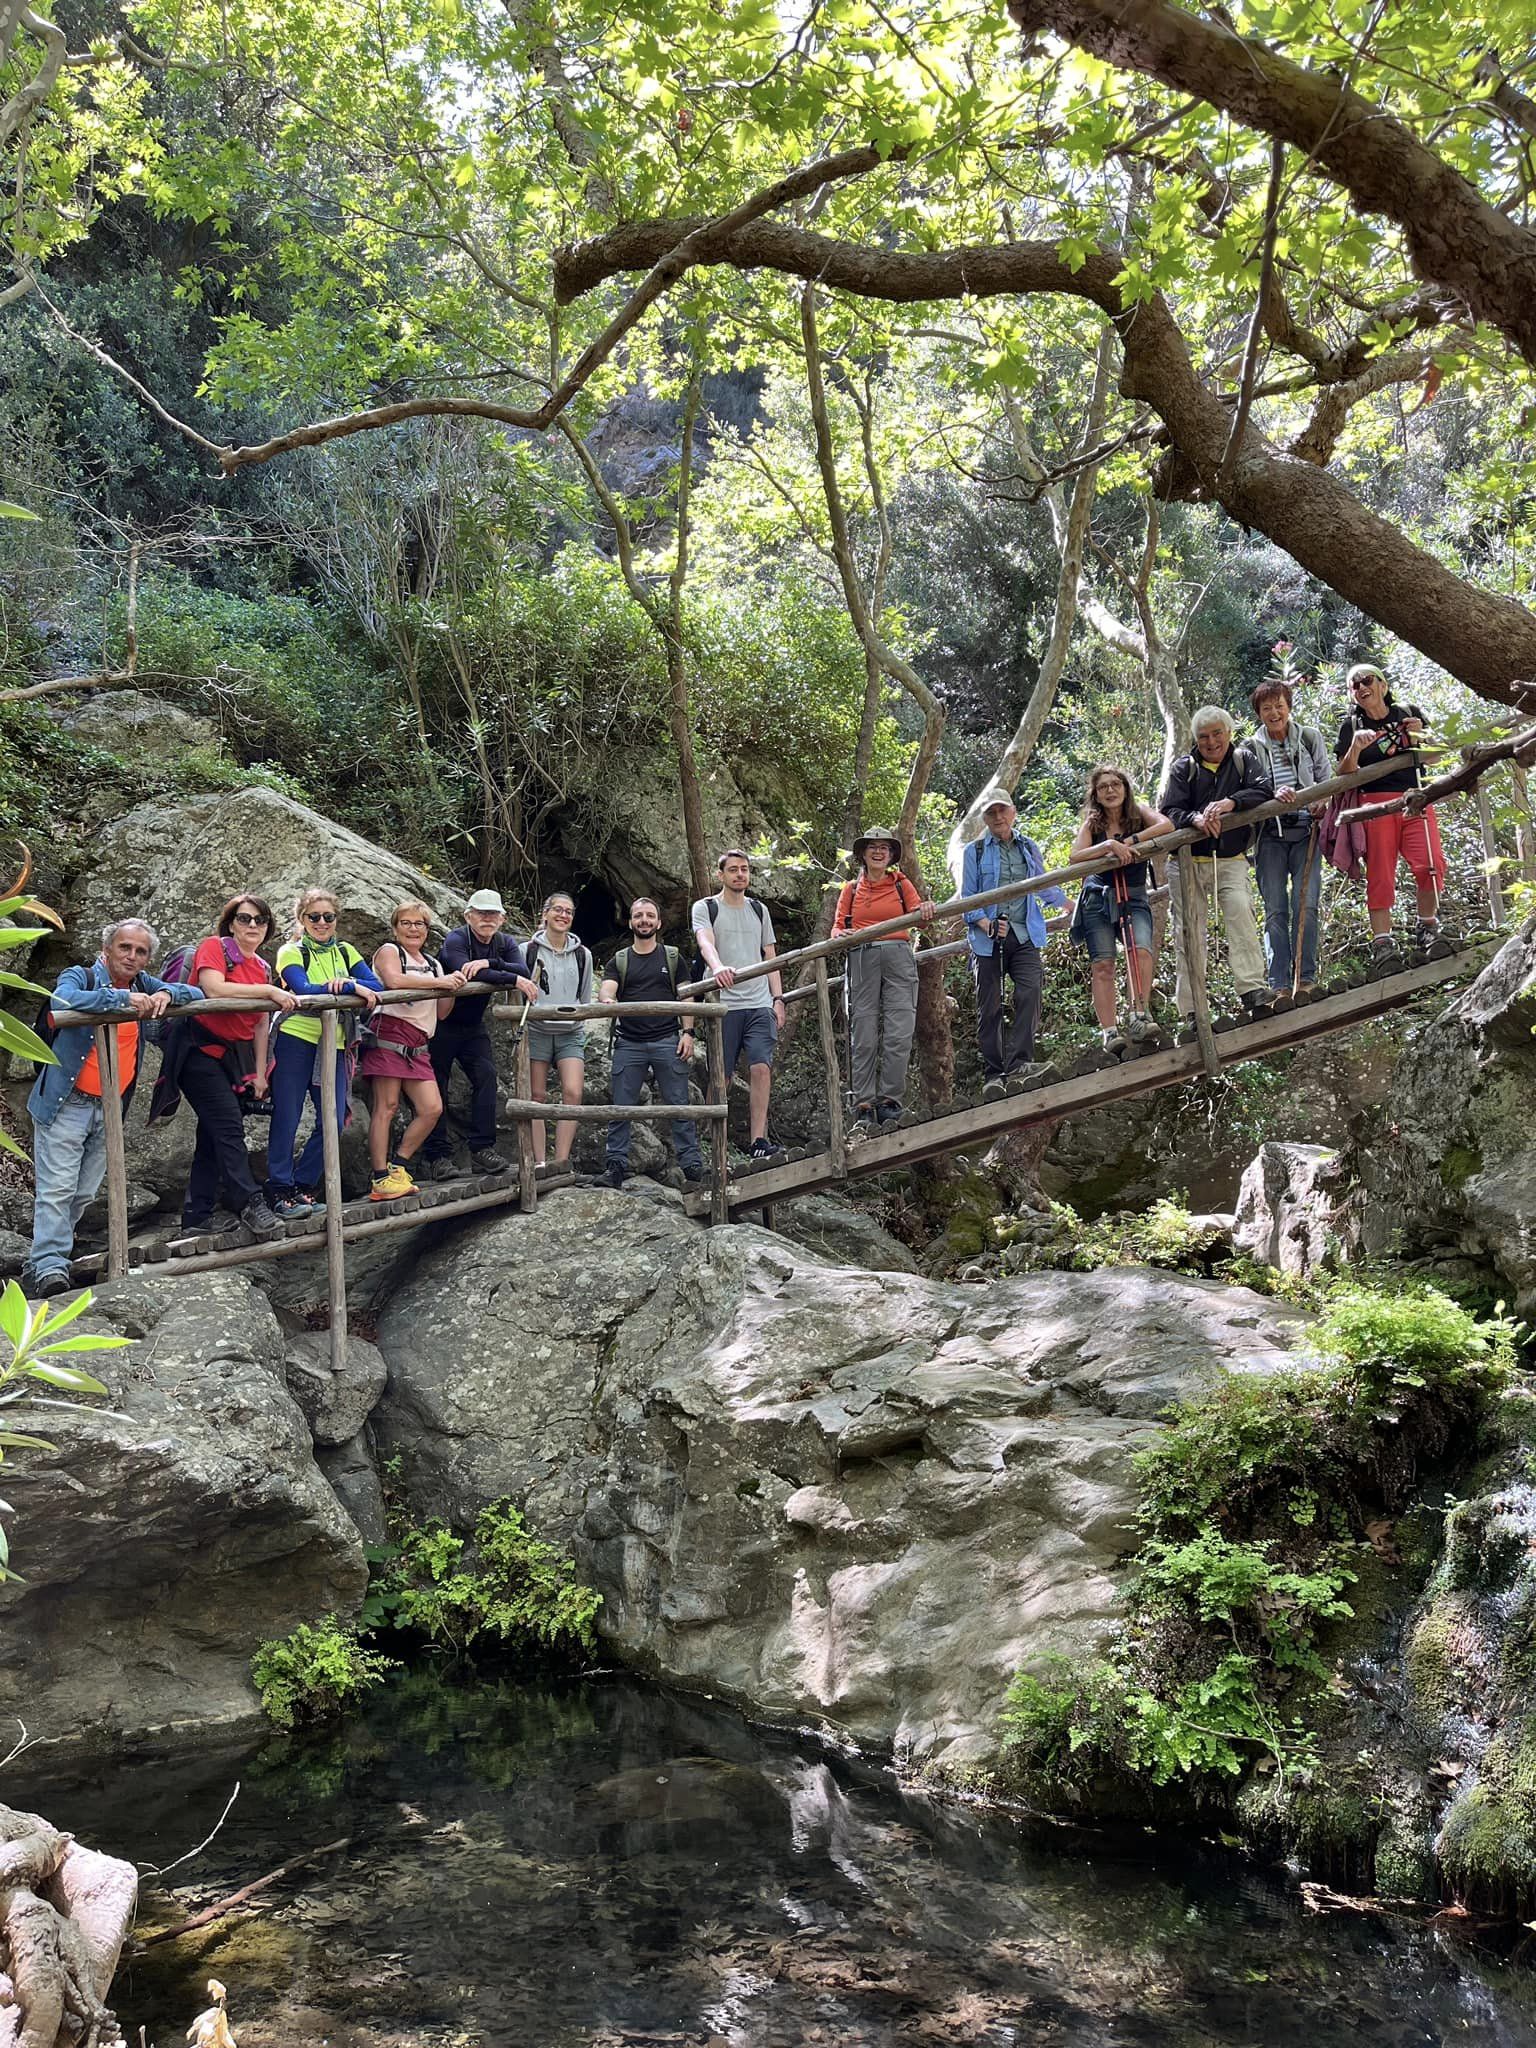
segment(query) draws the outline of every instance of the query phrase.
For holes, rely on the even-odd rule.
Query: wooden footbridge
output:
[[[507,1206],[531,1213],[540,1198],[576,1178],[536,1167],[531,1142],[534,1121],[700,1121],[709,1135],[709,1188],[687,1197],[687,1210],[716,1224],[816,1190],[900,1169],[946,1153],[983,1148],[1012,1132],[1227,1070],[1388,1013],[1481,969],[1492,945],[1435,949],[1438,956],[1376,972],[1347,972],[1310,997],[1288,999],[1258,1019],[1210,1015],[1205,960],[1193,950],[1194,918],[1186,913],[1181,921],[1197,1019],[1175,1042],[1142,1043],[1121,1059],[1098,1051],[980,1104],[947,1102],[870,1136],[850,1136],[845,1126],[839,1035],[834,1020],[829,962],[852,946],[890,935],[911,920],[897,920],[817,942],[737,974],[736,982],[804,967],[807,978],[787,999],[814,1001],[825,1063],[827,1143],[774,1159],[730,1166],[726,1138],[727,1103],[721,1044],[724,1009],[711,982],[682,989],[678,1003],[539,1008],[555,1029],[580,1019],[682,1013],[705,1024],[711,1053],[708,1099],[686,1107],[546,1104],[532,1098],[526,1034],[519,1034],[515,1099],[506,1107],[519,1132],[517,1170],[427,1186],[387,1205],[343,1199],[336,1110],[336,1052],[341,1043],[341,1013],[360,1008],[359,999],[326,995],[302,998],[302,1008],[320,1013],[326,1208],[258,1240],[246,1228],[140,1246],[129,1241],[125,1144],[117,1089],[106,1085],[108,1246],[105,1255],[77,1260],[71,1272],[78,1281],[119,1278],[133,1269],[194,1273],[325,1251],[333,1364],[344,1361],[347,1325],[345,1246],[385,1234],[429,1226]],[[1033,879],[939,905],[940,919],[1085,878],[1114,864],[1099,856]],[[1408,800],[1421,805],[1448,783],[1467,789],[1497,760],[1520,764],[1536,752],[1536,727],[1471,753],[1482,758]],[[58,1012],[56,1023],[94,1026],[103,1075],[115,1078],[115,1034],[93,1016]],[[1308,792],[1321,800],[1370,782],[1399,763],[1389,761]],[[1177,852],[1200,836],[1184,830],[1148,843],[1153,856]],[[206,999],[180,1013],[261,1007],[242,998]],[[1192,860],[1174,870],[1187,908],[1197,884]],[[1254,823],[1282,813],[1274,802],[1245,814]],[[963,942],[918,953],[920,963],[963,948]],[[1523,835],[1521,856],[1536,872],[1536,851]],[[381,1001],[413,1001],[414,993],[391,991]],[[527,1015],[500,1007],[498,1017]]]

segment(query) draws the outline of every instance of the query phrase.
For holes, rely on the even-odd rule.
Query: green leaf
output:
[[[20,992],[33,994],[39,996],[46,996],[51,992],[42,985],[31,981],[22,976],[0,970],[0,987],[9,988]]]
[[[46,927],[0,927],[0,950],[9,950],[48,935]]]
[[[0,1431],[0,1446],[7,1448],[26,1448],[51,1451],[57,1447],[50,1441],[20,1432]],[[9,1511],[10,1504],[0,1500],[0,1511]]]
[[[0,498],[0,518],[35,522],[39,520],[40,515],[12,501]]]
[[[0,1050],[17,1054],[22,1057],[57,1065],[57,1060],[50,1047],[28,1026],[12,1017],[0,1012]]]
[[[26,1368],[31,1377],[72,1393],[108,1394],[110,1389],[86,1373],[53,1364],[32,1363]]]
[[[73,1322],[92,1304],[94,1297],[90,1291],[84,1291],[78,1295],[66,1306],[48,1317],[36,1332],[39,1337],[52,1337]]]
[[[4,1131],[0,1131],[0,1150],[22,1160],[28,1160],[29,1156],[19,1144],[8,1136]]]
[[[0,1295],[0,1331],[10,1342],[15,1353],[20,1351],[28,1334],[30,1318],[26,1297],[16,1281],[10,1280]]]
[[[131,1341],[126,1337],[113,1335],[89,1333],[79,1333],[56,1343],[44,1344],[37,1347],[32,1356],[52,1355],[67,1352],[82,1352],[122,1348]]]

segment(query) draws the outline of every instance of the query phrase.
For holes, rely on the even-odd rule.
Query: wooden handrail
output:
[[[1032,877],[969,896],[955,896],[937,905],[933,922],[1078,881],[1121,865],[1111,858],[1099,854]],[[911,929],[914,919],[911,913],[843,933],[735,970],[733,985],[776,973]],[[1403,766],[1408,755],[1400,753],[1348,776],[1339,776],[1309,787],[1302,800],[1306,806],[1375,781]],[[1186,827],[1139,841],[1137,858],[1157,858],[1209,839],[1207,834]],[[1238,829],[1294,813],[1298,806],[1274,800],[1233,815],[1236,821],[1226,829]],[[679,995],[702,994],[716,986],[714,976],[680,987]]]

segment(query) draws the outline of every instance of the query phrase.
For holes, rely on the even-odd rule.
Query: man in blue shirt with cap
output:
[[[1065,909],[1065,890],[1055,886],[965,914],[978,1007],[978,1040],[985,1076],[984,1099],[996,1099],[1032,1063],[1040,1010],[1046,931],[1044,905]],[[965,849],[960,893],[966,897],[1045,873],[1044,857],[1037,843],[1017,830],[1017,812],[1009,792],[998,785],[984,794],[984,833]],[[1003,1006],[1005,977],[1015,985],[1013,1017],[1004,1043]]]

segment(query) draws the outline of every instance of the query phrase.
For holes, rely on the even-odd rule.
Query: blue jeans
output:
[[[616,1034],[613,1044],[611,1100],[614,1106],[637,1104],[648,1073],[652,1078],[655,1093],[663,1104],[682,1106],[689,1101],[689,1067],[677,1051],[674,1037],[648,1041],[628,1040]],[[678,1120],[670,1124],[679,1163],[684,1169],[703,1167],[695,1122]],[[627,1165],[629,1154],[631,1126],[628,1121],[615,1121],[608,1126],[605,1159]]]
[[[1264,943],[1269,985],[1272,990],[1289,990],[1294,979],[1295,941],[1301,914],[1302,877],[1307,863],[1310,833],[1280,834],[1266,829],[1260,834],[1255,853],[1256,878],[1264,910]],[[1308,982],[1316,978],[1318,946],[1318,915],[1322,862],[1314,858],[1306,899],[1306,927],[1302,942],[1301,981]]]
[[[81,1215],[99,1191],[106,1172],[105,1120],[100,1100],[73,1093],[61,1104],[51,1125],[34,1125],[35,1194],[32,1244],[25,1277],[30,1283],[68,1274],[75,1233]]]
[[[315,1075],[319,1045],[279,1031],[276,1035],[275,1063],[269,1083],[273,1107],[268,1144],[268,1195],[274,1199],[292,1192],[294,1186],[315,1187],[323,1180],[324,1164],[320,1087]],[[346,1127],[348,1093],[345,1053],[337,1052],[337,1130]],[[301,1157],[294,1163],[294,1147],[306,1097],[314,1107],[314,1125]]]

